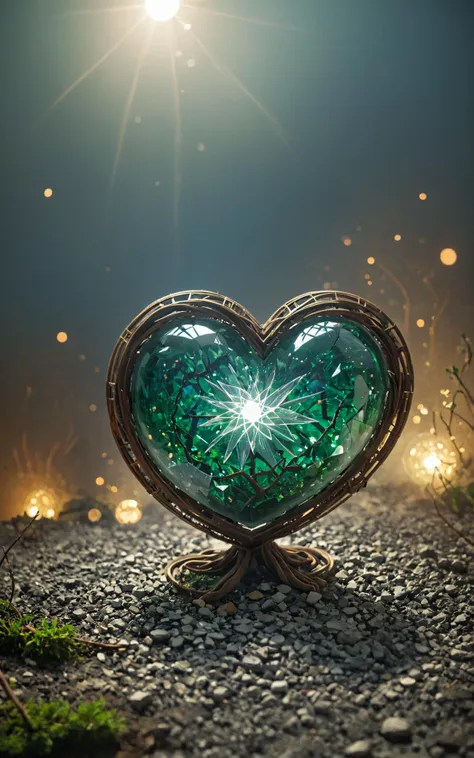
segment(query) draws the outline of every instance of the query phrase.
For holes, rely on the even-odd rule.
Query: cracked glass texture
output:
[[[269,523],[319,494],[343,473],[367,445],[382,416],[389,385],[387,367],[377,341],[366,328],[347,319],[315,317],[291,328],[263,361],[236,328],[218,319],[185,317],[170,321],[146,340],[137,351],[130,384],[132,418],[140,443],[159,472],[178,488],[200,504],[251,529]]]

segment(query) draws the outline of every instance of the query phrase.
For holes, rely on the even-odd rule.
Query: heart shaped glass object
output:
[[[127,462],[149,490],[181,516],[192,515],[195,525],[226,536],[226,522],[241,534],[254,533],[291,518],[313,503],[325,503],[325,512],[341,499],[341,483],[352,491],[358,489],[395,443],[385,444],[395,428],[398,437],[408,412],[412,392],[410,360],[399,331],[377,308],[352,295],[326,292],[308,294],[286,304],[262,327],[240,306],[213,293],[181,293],[149,306],[124,332],[113,356],[109,372],[109,405],[113,428]]]
[[[164,325],[143,344],[137,357],[131,383],[131,409],[140,442],[163,476],[202,505],[221,515],[252,528],[271,521],[318,494],[354,461],[372,435],[381,418],[389,385],[387,370],[380,347],[366,328],[346,318],[315,317],[293,329],[262,359],[234,326],[208,318],[178,318]]]

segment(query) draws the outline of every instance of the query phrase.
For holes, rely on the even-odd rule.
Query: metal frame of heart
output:
[[[305,590],[321,588],[334,563],[328,553],[317,548],[278,545],[274,540],[293,533],[326,515],[363,487],[391,452],[405,425],[410,409],[414,384],[413,366],[406,342],[394,322],[374,305],[359,296],[337,291],[309,292],[286,302],[262,325],[243,307],[229,298],[209,291],[186,291],[170,295],[151,304],[136,317],[121,335],[111,356],[107,379],[107,401],[112,431],[120,451],[128,466],[146,490],[166,508],[192,526],[234,546],[225,552],[210,550],[177,558],[167,566],[167,577],[178,588],[208,600],[217,600],[232,590],[255,561],[260,560],[276,573],[282,581]],[[314,317],[343,318],[365,327],[376,341],[385,361],[389,382],[384,409],[367,444],[343,472],[313,498],[293,508],[270,523],[251,529],[214,512],[181,490],[161,473],[141,443],[135,427],[131,405],[131,379],[138,351],[143,342],[170,321],[191,316],[217,320],[238,330],[263,360],[292,327]],[[189,572],[209,576],[201,583],[184,581]]]

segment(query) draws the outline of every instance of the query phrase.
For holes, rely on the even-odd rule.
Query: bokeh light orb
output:
[[[148,13],[154,21],[165,22],[169,21],[176,16],[180,9],[181,4],[181,0],[145,0],[145,6]]]
[[[97,523],[102,517],[102,512],[97,508],[91,508],[88,512],[88,519],[93,523]]]
[[[452,476],[456,468],[456,457],[454,449],[447,440],[440,439],[437,435],[425,433],[414,439],[408,446],[403,458],[405,470],[413,481],[423,486],[432,482],[440,484],[439,474],[449,480]]]
[[[142,513],[141,508],[136,500],[130,499],[125,499],[118,504],[115,510],[115,517],[118,522],[122,524],[136,524],[142,517]]]
[[[446,248],[441,251],[440,255],[440,259],[444,266],[451,266],[455,264],[457,259],[457,254],[455,250],[450,248]]]
[[[29,493],[25,499],[24,504],[24,510],[27,516],[31,518],[35,517],[40,518],[46,518],[51,519],[55,517],[58,510],[58,505],[56,496],[52,491],[45,489],[38,489]]]
[[[60,331],[56,336],[57,341],[60,343],[64,343],[67,341],[68,337],[66,332]]]

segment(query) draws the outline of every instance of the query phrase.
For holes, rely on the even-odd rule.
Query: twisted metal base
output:
[[[235,547],[222,551],[207,550],[199,553],[180,556],[169,563],[165,571],[168,580],[177,588],[193,596],[209,601],[219,600],[232,591],[239,583],[251,566],[259,562],[267,566],[269,570],[274,572],[283,583],[305,591],[321,590],[327,583],[325,579],[332,571],[334,564],[333,558],[325,551],[317,548],[296,546],[285,546],[269,541],[254,550]],[[208,575],[215,576],[215,584],[209,587],[199,588],[183,581],[182,576],[184,570],[201,577]]]

